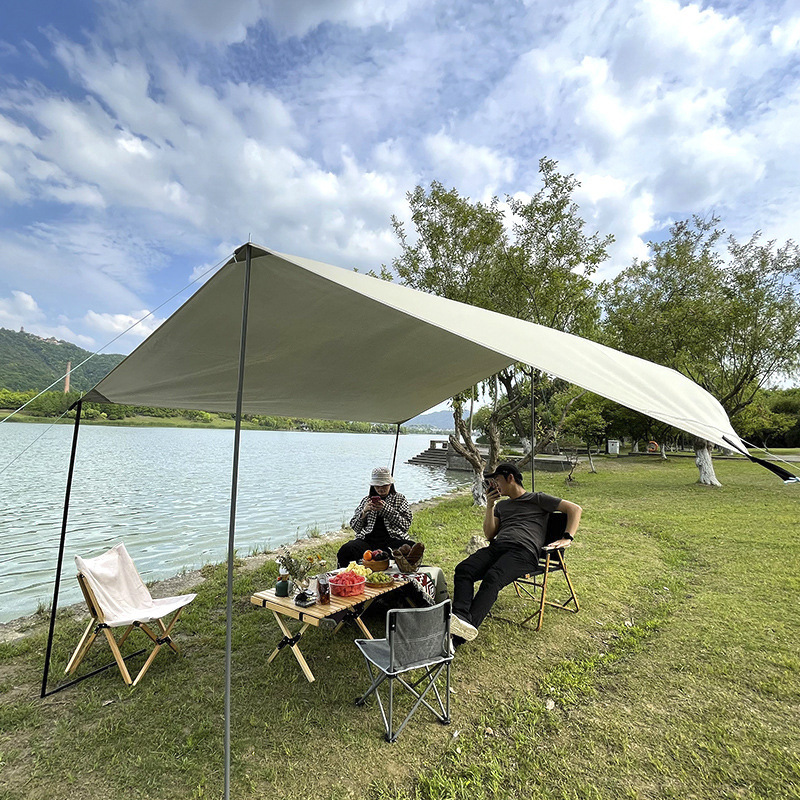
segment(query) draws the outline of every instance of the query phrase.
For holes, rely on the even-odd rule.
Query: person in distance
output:
[[[567,516],[565,538],[551,544],[567,547],[576,534],[583,509],[575,503],[540,492],[526,492],[522,484],[522,475],[515,465],[505,462],[499,464],[494,471],[483,476],[489,485],[483,531],[490,544],[477,551],[455,567],[451,624],[451,632],[456,643],[473,640],[478,635],[478,628],[496,600],[500,589],[536,568],[545,539],[548,514],[554,511],[564,512]],[[481,585],[476,594],[473,587],[479,580]]]
[[[361,500],[350,522],[356,538],[345,543],[338,551],[337,562],[340,567],[347,566],[350,562],[360,560],[366,550],[383,550],[391,554],[392,550],[406,544],[414,545],[408,534],[412,520],[412,513],[404,495],[396,491],[393,476],[387,467],[377,467],[371,472],[369,493]]]

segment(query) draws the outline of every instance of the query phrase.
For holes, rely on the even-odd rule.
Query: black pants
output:
[[[384,535],[374,536],[351,540],[342,545],[337,554],[338,567],[345,567],[352,561],[361,560],[366,550],[374,550],[379,549],[387,551],[391,557],[391,551],[398,548],[404,544],[414,545],[413,541],[406,539],[391,537]]]
[[[475,626],[479,626],[490,610],[497,598],[499,591],[514,580],[534,570],[538,564],[538,556],[518,545],[493,542],[487,547],[480,549],[455,567],[452,611],[459,617]],[[482,581],[478,592],[474,593],[474,584],[478,581]]]

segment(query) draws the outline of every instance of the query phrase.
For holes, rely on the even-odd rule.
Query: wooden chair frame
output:
[[[513,582],[517,597],[530,599],[538,605],[537,609],[518,624],[524,626],[537,616],[536,632],[542,628],[545,605],[575,613],[579,612],[579,602],[569,575],[565,560],[566,547],[552,548],[546,545],[537,569]],[[563,573],[570,596],[562,602],[547,599],[549,574],[559,571]],[[548,543],[562,539],[565,531],[567,518],[565,513],[553,512],[548,516],[546,539]],[[574,603],[574,608],[569,606]]]
[[[180,651],[170,636],[173,627],[185,606],[178,609],[166,625],[161,618],[155,620],[160,628],[160,635],[156,634],[146,623],[137,621],[127,626],[119,640],[115,638],[111,628],[105,621],[102,611],[90,586],[84,575],[79,572],[77,579],[92,618],[68,663],[65,671],[68,675],[75,672],[100,632],[104,634],[123,679],[127,686],[136,686],[148,670],[163,645],[167,645],[178,655]],[[139,628],[150,638],[155,646],[137,675],[132,679],[120,649],[134,628]]]

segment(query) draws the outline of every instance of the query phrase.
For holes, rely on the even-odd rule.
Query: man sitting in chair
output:
[[[456,643],[473,640],[478,635],[478,627],[489,612],[502,588],[536,569],[545,540],[548,515],[556,510],[567,514],[566,537],[550,544],[555,547],[568,546],[577,531],[582,511],[580,505],[540,492],[526,492],[522,484],[522,475],[516,466],[510,463],[500,463],[495,471],[483,476],[490,485],[483,525],[483,533],[489,541],[489,546],[482,548],[457,565],[455,571],[451,623],[451,632]],[[474,583],[482,581],[478,592],[474,593]],[[502,495],[509,499],[498,502]]]

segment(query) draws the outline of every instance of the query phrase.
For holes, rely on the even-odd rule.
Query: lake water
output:
[[[74,577],[74,555],[93,556],[123,540],[146,581],[169,577],[183,570],[225,560],[228,534],[233,431],[191,429],[82,426],[79,436],[59,605],[82,599]],[[395,436],[371,434],[242,431],[236,535],[239,555],[303,538],[312,530],[331,531],[347,523],[360,499],[367,493],[371,468],[391,464]],[[34,612],[39,602],[51,602],[73,427],[56,425],[0,476],[0,623]],[[468,474],[404,463],[429,445],[430,435],[400,435],[395,473],[396,487],[412,502],[440,495],[468,482]],[[35,424],[0,423],[0,470],[43,432],[44,426]]]

